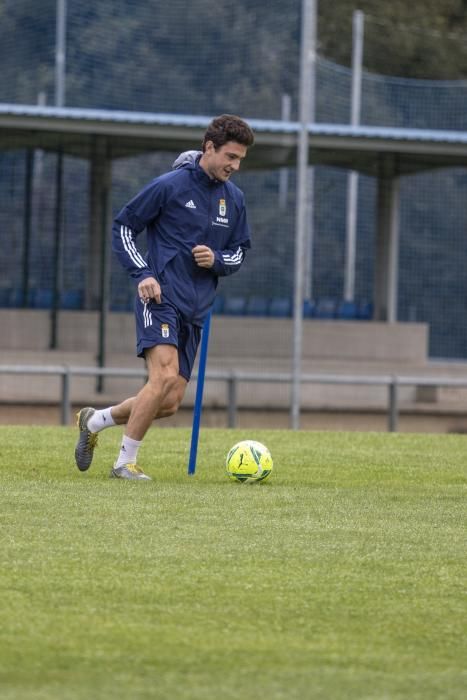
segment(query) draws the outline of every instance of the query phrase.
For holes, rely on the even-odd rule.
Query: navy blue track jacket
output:
[[[112,232],[112,247],[122,265],[137,283],[152,275],[161,285],[162,300],[174,304],[186,322],[201,326],[213,303],[219,276],[230,275],[239,269],[244,259],[246,249],[251,247],[243,193],[232,183],[212,180],[199,165],[199,155],[195,162],[183,162],[180,167],[153,180],[120,211],[114,220]],[[195,263],[191,249],[197,245],[207,245],[215,254],[214,266],[209,269],[200,267]],[[135,245],[135,239],[146,227],[148,252],[144,258]]]

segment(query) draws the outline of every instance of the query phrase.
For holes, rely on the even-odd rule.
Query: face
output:
[[[212,141],[206,142],[205,150],[200,161],[200,165],[211,178],[224,182],[228,181],[231,175],[237,171],[240,167],[241,162],[245,157],[247,153],[247,147],[231,140],[216,150]]]

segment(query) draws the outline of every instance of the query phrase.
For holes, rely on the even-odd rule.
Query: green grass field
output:
[[[458,435],[425,435],[205,430],[201,432],[197,475],[186,476],[190,430],[151,429],[140,453],[141,463],[154,482],[136,483],[108,479],[108,472],[118,450],[120,428],[102,432],[93,467],[83,475],[74,466],[73,453],[76,434],[73,428],[1,427],[0,690],[1,700],[72,700],[161,698],[169,700],[384,699],[430,700],[467,698],[466,511],[467,437]],[[252,486],[228,482],[223,471],[224,455],[235,441],[249,436],[268,444],[276,465],[270,481]]]

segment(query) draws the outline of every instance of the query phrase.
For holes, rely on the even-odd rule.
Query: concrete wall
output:
[[[428,328],[425,324],[313,320],[304,320],[302,372],[353,374],[419,373],[440,372],[440,366],[431,367],[427,356],[428,342]],[[96,366],[99,316],[94,312],[61,312],[59,316],[59,348],[49,351],[49,312],[41,310],[0,310],[0,363],[45,365],[58,364]],[[256,372],[290,372],[292,359],[293,323],[291,319],[214,316],[209,351],[208,371],[217,369]],[[317,412],[344,411],[348,417],[351,412],[386,412],[389,391],[383,386],[304,384],[301,391],[303,411]],[[60,377],[7,375],[0,373],[0,403],[11,407],[29,404],[56,405],[61,395]],[[105,378],[103,391],[97,391],[95,377],[76,377],[72,380],[71,399],[75,405],[110,405],[138,392],[144,378]],[[237,399],[239,408],[257,414],[278,411],[286,416],[290,401],[290,384],[241,382],[238,387]],[[144,368],[143,362],[134,355],[134,320],[132,314],[109,313],[107,340],[107,366]],[[224,412],[228,397],[226,382],[210,380],[205,385],[205,407]],[[421,407],[422,398],[415,386],[399,389],[400,405]],[[186,409],[193,405],[196,384],[192,381],[188,388],[184,402]],[[430,397],[431,410],[437,402]]]
[[[303,358],[305,362],[316,360],[331,360],[347,362],[408,363],[419,366],[427,361],[428,341],[428,329],[425,324],[368,322],[306,319],[303,328]],[[236,364],[251,360],[259,360],[264,370],[280,362],[289,362],[292,355],[293,323],[291,319],[278,319],[224,316],[214,316],[210,341],[210,356],[222,361],[226,366],[235,368]],[[0,313],[0,351],[47,351],[49,346],[49,312],[41,310],[22,310],[2,309]],[[66,311],[59,314],[58,350],[67,353],[71,352],[96,353],[98,345],[98,313]],[[108,316],[107,348],[109,354],[134,354],[134,322],[132,314],[112,313]]]
[[[394,373],[431,376],[466,377],[466,363],[430,363],[428,356],[428,327],[423,324],[391,324],[370,322],[305,320],[303,332],[303,372],[362,375]],[[59,349],[49,350],[49,312],[40,310],[5,310],[0,310],[0,363],[44,365],[60,364],[96,366],[99,314],[86,312],[61,312],[59,320]],[[291,372],[293,322],[289,319],[214,316],[207,369],[241,370],[263,372]],[[358,430],[387,430],[388,388],[376,386],[304,384],[302,388],[302,429]],[[467,389],[457,388],[403,387],[399,389],[400,420],[399,430],[442,432],[467,432]],[[58,423],[60,419],[61,382],[59,377],[0,374],[0,423]],[[289,427],[290,386],[286,384],[241,382],[238,387],[238,427]],[[138,391],[145,378],[106,378],[102,392],[98,391],[94,377],[75,377],[71,384],[71,400],[75,408],[85,405],[111,405]],[[107,366],[145,368],[134,352],[134,323],[132,314],[109,314],[107,341]],[[210,380],[205,385],[203,426],[227,426],[227,386],[225,382]],[[181,411],[175,416],[163,421],[159,425],[190,425],[196,385],[190,382]]]

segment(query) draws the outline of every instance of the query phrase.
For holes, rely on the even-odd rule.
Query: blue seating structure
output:
[[[52,289],[46,288],[32,288],[28,290],[27,308],[40,309],[51,309],[53,302],[53,293]],[[0,307],[5,308],[21,308],[24,306],[23,301],[24,297],[22,289],[4,287],[0,289]],[[83,308],[84,295],[82,290],[62,290],[60,293],[59,304],[59,308],[66,309],[79,309]]]
[[[245,311],[246,315],[251,316],[269,316],[269,299],[259,296],[253,296],[248,298],[246,302]]]
[[[339,319],[347,320],[356,319],[357,317],[358,305],[353,301],[342,300],[344,301],[339,302],[337,306],[336,317]]]
[[[4,308],[8,308],[10,305],[11,289],[8,287],[1,287],[0,290],[0,307]]]
[[[114,297],[111,301],[110,308],[111,311],[120,312],[130,312],[134,310],[135,296],[135,292],[133,289],[129,289],[126,294],[119,295],[118,297]]]
[[[367,301],[363,301],[358,304],[357,311],[357,319],[362,320],[371,320],[373,317],[373,304]]]
[[[279,297],[271,299],[269,307],[269,316],[279,318],[284,318],[292,316],[292,303],[290,298],[286,297]]]
[[[84,296],[82,290],[63,290],[60,295],[60,308],[68,310],[80,310],[83,306],[84,300]]]
[[[29,306],[33,308],[40,309],[49,309],[52,307],[53,297],[53,293],[51,289],[34,288],[30,290],[29,299]]]
[[[319,319],[331,319],[336,318],[337,312],[337,301],[332,298],[323,297],[317,300],[315,310],[315,317]]]
[[[306,318],[312,318],[316,317],[316,304],[313,300],[309,299],[305,299],[303,303],[303,317]]]
[[[3,287],[0,291],[0,306],[6,308],[19,308],[23,306],[23,291],[21,288]]]
[[[225,301],[223,296],[218,294],[215,298],[212,310],[213,315],[214,314],[222,314],[224,309],[224,305]]]
[[[237,316],[281,318],[291,318],[293,314],[293,299],[289,297],[273,297],[269,298],[258,295],[252,295],[248,297],[239,295],[225,296],[218,294],[215,299],[213,307],[213,314]],[[308,319],[370,320],[373,316],[373,304],[368,301],[350,301],[328,297],[323,297],[316,300],[305,299],[303,305],[303,318]],[[53,301],[53,293],[51,289],[45,288],[31,288],[28,293],[28,308],[41,309],[51,309]],[[23,292],[22,288],[0,287],[0,308],[23,308]],[[78,310],[83,308],[84,302],[84,291],[76,290],[61,290],[59,308],[66,310]],[[120,312],[132,312],[134,307],[134,292],[131,288],[126,294],[123,290],[121,296],[112,299],[110,310]]]
[[[223,313],[227,315],[240,316],[245,315],[246,305],[246,297],[236,296],[227,297],[225,301]]]

